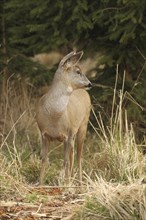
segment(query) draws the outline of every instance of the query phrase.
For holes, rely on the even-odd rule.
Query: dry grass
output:
[[[100,148],[99,152],[95,153],[92,162],[92,166],[94,163],[94,175],[85,174],[88,190],[87,202],[77,216],[77,219],[95,219],[108,220],[112,219],[131,220],[146,220],[146,186],[141,182],[145,174],[146,170],[145,165],[145,157],[139,149],[141,147],[136,144],[135,136],[132,125],[128,123],[126,111],[123,112],[122,104],[125,97],[124,92],[124,82],[123,87],[119,94],[119,104],[115,103],[116,97],[116,93],[114,94],[113,101],[113,107],[111,117],[109,120],[111,125],[108,127],[105,126],[100,115],[96,116],[93,110],[93,113],[99,129],[92,125],[95,132],[98,137]],[[116,92],[116,85],[115,90]]]
[[[28,190],[24,190],[25,179],[21,172],[26,159],[33,153],[33,144],[37,143],[38,140],[36,138],[38,134],[37,129],[35,122],[34,105],[35,107],[34,101],[31,96],[32,87],[29,83],[27,79],[23,79],[19,78],[12,80],[13,77],[8,79],[6,91],[2,94],[1,90],[0,109],[0,150],[1,148],[0,158],[1,170],[0,175],[1,197],[5,196],[7,197],[12,194],[23,193]]]
[[[104,125],[101,115],[97,115],[92,110],[96,123],[93,127],[94,131],[93,135],[88,137],[84,154],[84,184],[87,197],[87,201],[80,212],[76,215],[76,219],[106,219],[137,220],[146,220],[146,208],[145,185],[140,183],[145,175],[145,158],[139,150],[140,146],[137,145],[132,125],[128,123],[127,115],[123,108],[122,104],[125,97],[124,92],[124,83],[120,92],[114,93],[113,100],[113,107],[111,111],[111,116],[108,127]],[[0,115],[1,120],[0,123],[1,146],[0,161],[1,166],[0,179],[0,197],[6,199],[20,195],[25,197],[28,191],[28,184],[37,182],[40,168],[39,151],[39,135],[35,119],[35,106],[36,100],[32,95],[33,88],[27,80],[18,79],[17,83],[10,79],[8,85],[6,94],[1,96]],[[62,185],[61,167],[63,163],[62,156],[59,155],[64,153],[61,145],[55,147],[52,144],[50,154],[50,160],[51,164],[46,175],[46,183],[49,185]],[[115,103],[117,93],[119,102]],[[116,83],[115,90],[116,92]]]
[[[92,167],[94,164],[94,171],[96,168],[96,172],[100,175],[104,176],[104,178],[108,181],[126,181],[130,182],[131,180],[136,179],[142,176],[144,172],[145,168],[145,159],[143,155],[139,149],[141,147],[136,144],[134,132],[131,124],[128,126],[127,118],[125,114],[124,118],[124,121],[122,117],[120,122],[119,119],[116,122],[116,128],[114,128],[113,133],[110,128],[104,127],[103,122],[100,116],[98,117],[95,116],[98,124],[99,127],[100,125],[100,132],[98,131],[94,128],[98,136],[99,140],[99,141],[96,146],[97,151],[94,153],[92,163]],[[98,146],[100,146],[100,148],[98,151]],[[122,127],[121,129],[121,125],[122,123]],[[91,166],[90,169],[91,171]]]
[[[100,139],[100,145],[101,147],[100,152],[93,156],[92,165],[94,164],[94,171],[92,175],[87,174],[85,173],[86,182],[88,190],[87,201],[84,206],[82,210],[78,214],[76,219],[95,219],[108,220],[112,219],[131,220],[146,220],[146,185],[142,184],[142,180],[145,174],[146,169],[145,166],[145,158],[139,150],[135,140],[133,129],[131,125],[128,126],[127,119],[126,117],[122,118],[122,114],[118,113],[122,111],[119,108],[117,115],[117,120],[114,128],[112,133],[111,130],[105,128],[101,118],[98,120],[96,116],[97,122],[100,127],[103,132],[100,133],[96,131]],[[121,124],[126,125],[121,128]]]
[[[32,97],[33,88],[28,79],[23,79],[19,77],[14,80],[9,79],[7,83],[7,87],[5,93],[1,94],[1,100],[0,111],[1,119],[0,124],[1,122],[0,133],[2,138],[2,142],[5,138],[6,140],[6,135],[10,137],[10,133],[18,132],[29,131],[33,129],[33,126],[35,122],[34,118],[35,114],[34,111],[35,105],[34,101],[35,101]]]
[[[139,183],[140,182],[128,183],[130,184],[113,183],[105,181],[102,177],[97,177],[96,181],[93,182],[89,177],[87,177],[88,181],[89,190],[87,200],[81,212],[77,215],[77,219],[98,219],[103,220],[107,219],[108,220],[112,219],[131,220],[145,220],[146,218],[146,197],[145,193],[146,189],[146,186]]]

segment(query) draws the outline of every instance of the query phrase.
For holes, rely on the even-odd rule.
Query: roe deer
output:
[[[75,138],[77,135],[77,155],[79,174],[79,180],[81,184],[82,178],[82,170],[81,159],[84,140],[86,135],[87,125],[89,118],[91,103],[88,93],[84,90],[91,86],[91,83],[83,73],[82,73],[80,68],[77,64],[81,58],[83,54],[82,50],[81,52],[72,52],[67,55],[61,60],[49,90],[40,100],[38,105],[36,117],[38,126],[41,132],[42,141],[41,152],[41,156],[42,160],[39,183],[42,184],[44,176],[47,163],[48,147],[50,141],[58,140],[64,143],[64,162],[65,178],[69,179],[68,178],[73,175],[74,151],[74,146]]]

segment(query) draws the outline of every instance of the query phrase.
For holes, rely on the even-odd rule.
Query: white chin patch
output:
[[[69,86],[67,89],[68,94],[69,93],[72,93],[73,90],[72,87]]]
[[[87,90],[90,90],[90,87],[86,87],[83,89]]]

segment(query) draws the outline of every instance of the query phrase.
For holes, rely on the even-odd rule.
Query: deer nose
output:
[[[92,83],[90,82],[89,81],[88,88],[92,88]]]

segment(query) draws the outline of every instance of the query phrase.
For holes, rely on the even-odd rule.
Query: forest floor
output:
[[[73,193],[66,192],[66,188],[41,186],[39,187],[35,187],[30,186],[28,195],[22,195],[13,196],[13,198],[9,196],[0,202],[0,220],[9,220],[7,219],[16,220],[43,220],[47,219],[52,220],[66,220],[75,219],[74,217],[85,201],[85,194]]]

